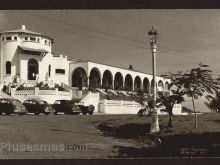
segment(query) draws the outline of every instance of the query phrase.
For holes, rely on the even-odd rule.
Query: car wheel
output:
[[[82,112],[83,115],[87,115],[87,112]]]
[[[49,115],[51,113],[49,112],[44,112],[45,115]]]
[[[93,105],[89,105],[88,108],[88,112],[91,116],[93,114],[95,107]]]
[[[33,113],[36,115],[39,115],[41,113],[37,111],[38,112]]]
[[[73,112],[72,115],[79,115],[81,113],[79,112]]]
[[[12,112],[8,111],[7,110],[6,115],[10,115],[11,113]]]

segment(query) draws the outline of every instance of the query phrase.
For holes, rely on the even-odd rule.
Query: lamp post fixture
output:
[[[156,106],[156,101],[157,91],[156,87],[157,89],[156,80],[156,53],[157,45],[158,33],[156,29],[155,30],[153,26],[152,27],[152,28],[148,33],[150,39],[150,43],[152,52],[152,62],[153,78],[153,108],[152,117],[151,128],[150,133],[155,133],[159,131],[159,124],[157,111]]]

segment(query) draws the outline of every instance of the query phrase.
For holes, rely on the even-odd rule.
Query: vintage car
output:
[[[92,105],[87,106],[81,105],[77,105],[79,106],[81,110],[83,115],[89,114],[92,115],[95,109],[96,108]]]
[[[55,111],[54,113],[55,115],[59,112],[62,112],[67,115],[70,114],[77,114],[77,115],[81,113],[82,113],[82,112],[78,105],[77,105],[73,102],[69,100],[56,100],[53,105],[54,106],[52,106]]]
[[[19,100],[11,98],[1,98],[0,101],[0,114],[5,113],[6,115],[15,114],[23,115],[27,113],[27,110],[26,109]]]
[[[35,115],[39,115],[41,113],[45,113],[43,114],[47,115],[54,112],[53,107],[52,109],[51,105],[49,105],[46,101],[38,99],[35,99],[31,100],[25,100],[23,103],[23,104],[27,109],[29,113],[34,113]]]

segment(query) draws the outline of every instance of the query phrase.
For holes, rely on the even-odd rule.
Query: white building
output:
[[[22,29],[16,30],[8,31],[1,33],[1,47],[0,58],[1,62],[0,75],[0,81],[12,81],[18,74],[21,80],[36,80],[37,76],[35,75],[38,74],[39,76],[39,81],[43,81],[48,79],[52,79],[57,81],[61,80],[64,82],[68,82],[68,64],[67,57],[64,57],[61,55],[58,57],[51,54],[51,50],[53,42],[53,39],[45,35],[27,30],[23,24]]]
[[[137,91],[141,89],[146,92],[151,92],[152,86],[152,75],[150,74],[140,72],[123,68],[112,66],[90,61],[82,61],[68,58],[67,56],[53,54],[51,51],[54,40],[50,37],[42,34],[27,30],[24,24],[22,25],[22,29],[7,31],[0,33],[0,38],[1,42],[0,61],[1,65],[0,70],[0,82],[5,84],[16,82],[18,86],[22,83],[22,84],[27,86],[31,84],[35,84],[41,82],[51,82],[59,85],[63,84],[71,89],[77,89],[81,90],[91,88],[100,88],[125,91]],[[158,91],[163,92],[169,92],[169,86],[170,80],[162,77],[156,77],[157,87]],[[15,81],[19,79],[19,82]]]

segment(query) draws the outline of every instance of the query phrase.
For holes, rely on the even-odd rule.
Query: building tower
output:
[[[26,25],[22,25],[22,28],[17,30],[7,31],[0,33],[0,65],[1,63],[0,72],[0,82],[4,81],[11,82],[12,82],[14,78],[18,75],[19,75],[21,79],[26,80],[31,80],[35,79],[34,74],[38,74],[40,71],[40,63],[42,62],[43,58],[47,53],[51,53],[52,43],[53,45],[53,39],[45,35],[31,31],[27,30],[25,26]]]

